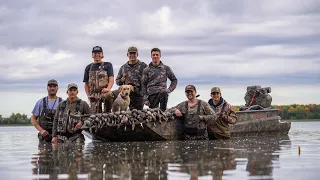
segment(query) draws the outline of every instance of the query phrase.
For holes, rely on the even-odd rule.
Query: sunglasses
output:
[[[185,93],[192,93],[194,91],[190,90],[186,90],[188,91],[185,91]]]
[[[219,92],[213,92],[210,94],[214,95],[219,94]]]
[[[130,55],[134,55],[138,53],[135,52],[129,52]]]
[[[52,88],[56,88],[58,86],[56,85],[48,85],[48,87]]]

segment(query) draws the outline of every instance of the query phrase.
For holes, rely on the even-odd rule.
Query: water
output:
[[[235,179],[318,179],[320,166],[320,122],[293,122],[288,136],[270,136],[243,138],[239,138],[228,141],[188,141],[112,143],[87,143],[81,146],[70,145],[44,146],[39,146],[37,137],[37,133],[33,127],[0,127],[0,179],[8,180],[15,179],[111,179]],[[297,147],[300,146],[300,155]]]

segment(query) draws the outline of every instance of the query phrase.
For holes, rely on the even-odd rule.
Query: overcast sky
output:
[[[244,105],[244,96],[247,86],[258,84],[265,87],[272,87],[273,104],[312,103],[320,104],[320,23],[320,0],[236,0],[186,0],[180,1],[166,0],[160,1],[98,0],[93,2],[81,0],[74,1],[50,0],[43,1],[25,0],[16,1],[2,0],[0,7],[0,93],[1,98],[0,113],[4,116],[19,112],[30,115],[36,101],[46,95],[46,84],[49,79],[58,79],[60,88],[58,94],[66,99],[66,85],[71,82],[76,82],[80,87],[79,97],[86,100],[82,81],[85,66],[92,62],[91,51],[93,46],[100,45],[104,51],[104,60],[113,63],[115,76],[120,66],[127,61],[126,51],[129,46],[136,46],[139,50],[139,59],[147,63],[151,62],[150,51],[154,46],[162,49],[162,62],[172,68],[178,79],[178,88],[169,96],[169,106],[173,106],[186,99],[183,89],[187,84],[193,84],[197,87],[200,99],[208,100],[211,86],[220,86],[224,98],[233,105]],[[118,88],[115,84],[113,89]]]

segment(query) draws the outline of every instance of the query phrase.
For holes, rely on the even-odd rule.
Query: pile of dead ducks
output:
[[[156,109],[148,109],[138,110],[134,109],[131,111],[126,111],[106,113],[99,113],[91,115],[85,120],[84,121],[84,126],[90,129],[90,131],[93,131],[93,129],[96,131],[102,128],[107,127],[115,127],[120,128],[123,124],[125,129],[126,131],[127,126],[131,126],[133,131],[135,127],[135,126],[140,125],[142,128],[144,123],[153,123],[154,127],[155,125],[156,127],[157,123],[162,123],[165,121],[175,120],[174,113],[170,110],[164,111],[164,112],[158,108],[154,108]]]

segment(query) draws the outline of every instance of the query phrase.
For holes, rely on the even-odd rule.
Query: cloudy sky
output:
[[[14,112],[24,113],[30,115],[35,102],[40,98],[46,95],[46,83],[50,78],[58,79],[60,88],[58,94],[66,99],[66,85],[71,82],[76,82],[80,88],[79,97],[86,99],[82,81],[85,66],[92,62],[91,51],[93,46],[100,45],[104,50],[105,60],[112,63],[116,75],[120,66],[127,61],[126,51],[129,46],[137,46],[140,54],[139,59],[147,63],[151,62],[150,53],[151,48],[158,47],[162,50],[162,61],[173,69],[178,79],[178,88],[169,96],[169,107],[185,100],[183,88],[188,84],[194,84],[197,88],[201,99],[208,100],[211,86],[219,86],[223,92],[223,97],[233,105],[244,105],[244,96],[247,86],[258,84],[262,86],[272,88],[273,104],[312,103],[320,103],[320,22],[320,1],[316,0],[223,0],[191,0],[175,1],[171,0],[153,1],[105,0],[89,1],[79,0],[75,1],[49,0],[44,1],[24,0],[16,1],[2,0],[0,7],[0,93],[1,99],[0,114],[7,116]]]

